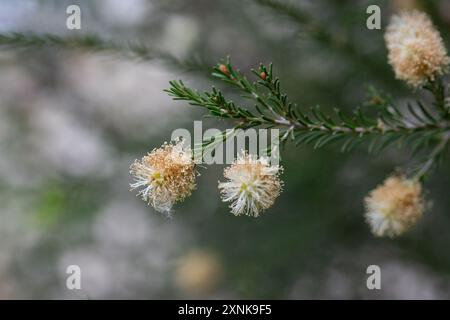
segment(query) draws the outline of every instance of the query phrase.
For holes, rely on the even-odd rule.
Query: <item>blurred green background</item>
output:
[[[299,8],[300,16],[267,5],[267,1],[237,0],[168,0],[24,1],[0,0],[0,32],[30,32],[66,35],[96,34],[106,39],[142,43],[162,53],[162,59],[144,61],[124,58],[113,53],[31,47],[26,50],[1,49],[0,58],[0,298],[78,299],[131,298],[143,299],[180,298],[367,299],[450,298],[450,221],[449,206],[450,168],[445,164],[426,182],[427,198],[434,204],[413,231],[395,240],[374,238],[364,220],[363,197],[396,168],[414,163],[407,148],[391,147],[378,156],[369,155],[364,147],[347,154],[340,153],[338,146],[315,151],[310,147],[296,147],[288,144],[283,153],[285,189],[275,205],[258,219],[233,216],[219,198],[216,181],[221,178],[223,166],[215,165],[201,171],[196,192],[185,202],[176,206],[173,219],[167,219],[129,192],[129,164],[166,140],[176,128],[193,129],[193,121],[201,119],[203,112],[182,102],[173,102],[163,91],[171,79],[182,79],[194,88],[208,88],[214,83],[207,70],[221,58],[231,55],[235,66],[245,72],[259,63],[272,62],[286,92],[301,108],[319,104],[328,111],[337,106],[350,111],[365,99],[367,86],[372,85],[391,94],[398,103],[420,97],[422,92],[412,92],[395,77],[387,62],[382,30],[367,30],[366,9],[370,3],[381,6],[383,28],[388,22],[389,16],[403,9],[417,8],[428,12],[440,30],[449,49],[450,1],[377,1],[311,0],[283,1]],[[82,12],[82,30],[66,30],[66,6],[79,4]],[[82,269],[82,291],[66,289],[66,268],[74,263]],[[366,286],[366,267],[372,264],[380,265],[382,274],[382,289],[369,291]],[[226,127],[230,123],[205,120],[202,127]],[[321,38],[317,28],[330,33],[331,39]]]

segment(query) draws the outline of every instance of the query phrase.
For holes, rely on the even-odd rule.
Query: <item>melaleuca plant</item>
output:
[[[411,151],[415,165],[405,165],[401,172],[390,175],[364,199],[366,209],[365,217],[375,235],[393,237],[403,234],[418,222],[428,206],[423,194],[423,184],[447,153],[450,137],[450,101],[443,75],[448,71],[450,60],[440,35],[427,15],[416,11],[394,16],[386,29],[385,40],[388,51],[388,60],[397,79],[403,81],[414,91],[424,90],[431,94],[433,102],[419,100],[399,105],[391,97],[372,87],[368,90],[368,99],[349,113],[336,108],[329,113],[319,106],[310,107],[290,100],[287,93],[282,90],[281,82],[273,65],[258,65],[248,77],[235,68],[229,58],[220,61],[212,70],[212,76],[243,95],[242,104],[234,103],[219,87],[203,93],[193,89],[180,80],[170,82],[170,87],[165,91],[175,100],[180,100],[204,109],[206,115],[227,121],[235,130],[254,128],[278,128],[281,146],[323,148],[332,144],[339,145],[342,152],[351,152],[355,147],[365,146],[371,154],[381,153],[387,146],[396,144]],[[131,165],[130,172],[134,179],[131,188],[137,190],[139,196],[160,212],[170,213],[173,206],[189,197],[196,187],[196,178],[199,169],[195,160],[196,149],[192,150],[181,141],[173,141],[154,149],[141,159]],[[273,205],[284,187],[281,179],[282,167],[271,163],[266,157],[253,155],[243,152],[224,172],[224,181],[219,182],[218,187],[222,200],[229,204],[232,214],[258,216]],[[80,49],[117,54],[142,61],[158,59],[178,69],[203,71],[205,63],[194,59],[180,60],[166,53],[135,42],[118,43],[92,35],[62,37],[58,35],[11,33],[0,35],[0,46],[15,48],[47,47],[72,49]],[[273,11],[302,26],[315,41],[341,54],[375,75],[380,66],[377,62],[367,60],[350,41],[340,41],[305,13],[276,0],[252,0],[257,4]],[[233,136],[227,130],[197,146],[203,151]],[[383,77],[383,81],[392,83],[393,79]]]
[[[442,76],[447,71],[450,60],[439,34],[425,13],[413,12],[393,17],[385,35],[386,42],[389,54],[388,58],[397,78],[404,81],[414,90],[428,90],[433,97],[434,102],[429,104],[419,100],[402,106],[396,105],[388,95],[381,94],[372,87],[369,91],[369,99],[349,115],[336,108],[333,113],[326,113],[318,106],[308,108],[290,101],[287,94],[282,89],[280,80],[276,75],[272,64],[266,66],[261,63],[257,69],[252,69],[252,78],[248,78],[233,66],[229,58],[217,64],[213,69],[212,75],[242,93],[248,104],[238,105],[225,97],[221,90],[214,87],[209,92],[200,92],[187,86],[181,81],[171,81],[167,92],[173,99],[186,101],[192,105],[204,108],[209,116],[229,120],[235,129],[246,129],[254,127],[280,128],[280,144],[292,143],[297,146],[310,145],[316,149],[339,143],[342,151],[347,152],[364,143],[370,152],[378,153],[388,146],[395,143],[412,150],[413,155],[418,155],[420,151],[427,151],[420,165],[403,173],[390,176],[366,197],[366,219],[375,235],[392,237],[402,234],[415,224],[427,207],[422,190],[422,183],[430,172],[443,158],[447,150],[450,137],[450,106]],[[225,170],[225,176],[234,170],[233,185],[229,191],[223,183],[219,186],[225,195],[222,200],[231,202],[232,213],[258,216],[261,210],[270,207],[280,192],[281,184],[278,179],[280,167],[272,168],[262,160],[248,158],[242,159]],[[268,172],[258,171],[258,178],[253,181],[255,166],[260,166]],[[275,175],[274,181],[263,183],[262,177],[269,177]],[[207,146],[212,140],[204,143],[203,147]],[[239,171],[236,167],[243,166]]]

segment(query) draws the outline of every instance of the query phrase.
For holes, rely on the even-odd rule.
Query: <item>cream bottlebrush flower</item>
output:
[[[388,50],[388,59],[398,79],[406,81],[410,86],[417,87],[422,85],[429,81],[433,81],[437,75],[441,74],[447,71],[450,60],[440,34],[435,28],[427,15],[417,11],[412,11],[393,16],[385,34],[385,39]]]
[[[158,211],[161,212],[169,213],[174,203],[181,201],[190,195],[195,186],[195,166],[192,157],[192,151],[188,148],[183,148],[183,141],[179,140],[172,143],[164,143],[160,148],[154,149],[140,160],[136,160],[130,167],[130,173],[134,176],[135,182],[130,185],[131,189],[140,189],[138,194]]]
[[[226,182],[219,182],[219,188],[221,192],[222,201],[231,203],[230,207],[233,214],[237,216],[245,214],[251,216],[258,217],[262,211],[272,206],[282,190],[282,182],[279,177],[282,168],[279,166],[270,165],[268,159],[264,157],[258,159],[257,156],[251,155],[245,153],[236,159],[233,164],[224,170],[224,177],[229,180]]]
[[[365,199],[366,211],[365,217],[371,228],[373,233],[377,236],[385,236],[392,237],[401,235],[412,227],[421,217],[425,208],[424,201],[422,197],[422,188],[419,182],[402,177],[392,176],[385,180],[385,182],[372,191]]]

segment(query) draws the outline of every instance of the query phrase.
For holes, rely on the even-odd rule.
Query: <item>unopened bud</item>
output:
[[[223,64],[220,64],[219,66],[219,70],[223,73],[229,75],[229,71],[227,66]]]

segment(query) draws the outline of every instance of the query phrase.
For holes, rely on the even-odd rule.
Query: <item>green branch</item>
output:
[[[440,113],[443,119],[449,119],[450,117],[450,112],[449,107],[446,103],[446,94],[444,85],[441,78],[439,77],[433,81],[429,82],[424,88],[429,91],[433,95],[435,102],[435,106],[437,110],[439,110]]]
[[[422,164],[415,175],[415,179],[419,180],[423,180],[426,176],[426,175],[431,169],[441,158],[445,153],[448,147],[448,144],[450,140],[450,132],[445,132],[440,139],[439,143],[436,145],[429,155],[425,163]]]
[[[375,95],[366,109],[378,110],[376,116],[366,114],[361,108],[357,108],[352,115],[346,115],[340,109],[335,109],[333,114],[325,114],[319,106],[308,108],[300,108],[288,100],[288,96],[281,91],[280,80],[274,76],[272,65],[266,66],[260,65],[258,69],[252,71],[255,76],[255,81],[251,81],[231,65],[229,59],[214,67],[213,76],[232,86],[242,93],[243,98],[253,101],[253,108],[238,105],[232,101],[226,99],[220,90],[213,87],[210,92],[201,93],[188,87],[181,81],[170,81],[171,87],[165,91],[176,100],[188,101],[191,105],[203,107],[207,110],[210,116],[223,119],[230,119],[235,121],[235,128],[249,128],[257,126],[276,127],[281,128],[280,139],[282,143],[292,140],[297,144],[313,144],[316,149],[336,141],[345,140],[342,146],[342,151],[347,151],[363,142],[368,142],[370,152],[377,152],[396,141],[411,147],[412,151],[419,151],[439,140],[439,136],[450,132],[450,124],[446,119],[434,116],[419,100],[416,106],[408,105],[407,111],[402,111],[391,102],[389,98],[383,97],[372,89],[371,93]]]
[[[257,4],[267,8],[284,16],[288,18],[292,21],[300,25],[315,38],[322,41],[326,42],[330,42],[333,40],[327,30],[317,23],[308,15],[292,5],[276,0],[252,0]]]

